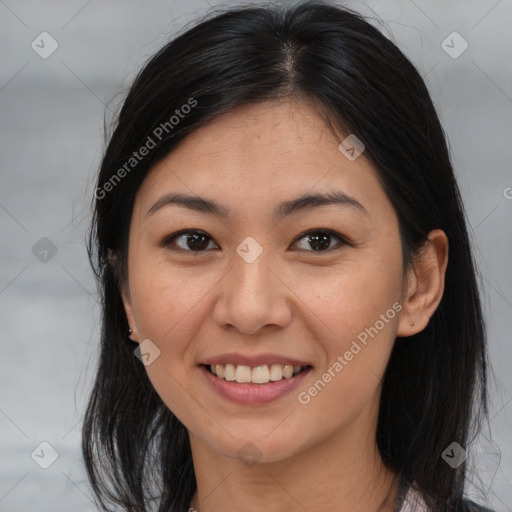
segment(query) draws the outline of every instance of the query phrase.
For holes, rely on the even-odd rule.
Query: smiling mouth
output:
[[[208,365],[203,365],[212,375],[229,382],[235,382],[241,384],[266,384],[283,380],[289,379],[311,368],[311,365],[299,366],[274,364],[270,365],[261,365],[252,367],[246,365],[220,364]]]

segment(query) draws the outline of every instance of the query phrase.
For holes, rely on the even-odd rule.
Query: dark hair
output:
[[[133,354],[137,344],[127,338],[128,326],[120,292],[127,276],[127,251],[130,222],[135,196],[148,171],[192,131],[240,105],[287,97],[312,103],[334,133],[354,134],[365,144],[365,152],[398,215],[405,267],[410,265],[430,230],[440,228],[448,235],[450,254],[443,298],[426,328],[416,335],[396,341],[384,376],[376,440],[385,465],[400,473],[409,486],[415,483],[433,511],[457,510],[463,502],[466,463],[453,470],[440,455],[454,441],[467,448],[487,412],[485,332],[474,263],[462,203],[454,175],[444,133],[423,79],[403,53],[360,15],[347,9],[317,2],[308,2],[287,7],[271,6],[235,8],[208,17],[172,40],[147,62],[134,81],[120,111],[102,161],[95,194],[93,220],[88,241],[88,254],[98,281],[103,310],[99,366],[84,421],[82,447],[87,472],[96,498],[104,509],[107,502],[119,504],[127,511],[145,511],[155,499],[161,512],[187,510],[196,486],[187,430],[162,401],[149,381],[144,367]],[[152,140],[147,156],[136,161],[133,153]],[[109,264],[111,254],[117,257],[115,265]]]

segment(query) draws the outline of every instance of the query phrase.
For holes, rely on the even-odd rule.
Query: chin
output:
[[[200,438],[202,443],[207,444],[214,452],[226,457],[239,460],[245,465],[250,467],[258,463],[276,463],[285,461],[290,458],[295,456],[310,446],[315,444],[315,440],[308,437],[304,430],[290,425],[282,426],[282,417],[275,421],[265,421],[255,425],[256,421],[252,419],[235,426],[228,424],[223,425],[226,430],[222,429],[213,438],[211,430],[207,432],[200,432],[195,436]]]

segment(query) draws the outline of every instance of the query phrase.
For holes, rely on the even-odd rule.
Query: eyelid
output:
[[[188,229],[183,229],[165,236],[157,245],[162,248],[166,248],[173,243],[175,239],[179,238],[181,236],[189,234],[200,234],[205,236],[211,241],[218,245],[214,238],[206,232],[200,229],[196,228],[186,228]],[[182,253],[186,253],[196,255],[201,255],[207,252],[207,250],[199,251],[195,251],[187,250],[177,247],[170,250]]]
[[[305,252],[312,253],[313,255],[317,255],[328,254],[334,251],[344,245],[353,246],[353,244],[349,242],[347,238],[333,229],[325,228],[313,228],[305,231],[296,237],[292,244],[293,245],[308,235],[315,234],[326,234],[331,236],[337,238],[340,242],[329,249],[321,251],[307,250],[302,250]]]
[[[329,235],[338,239],[339,243],[327,250],[319,251],[299,249],[299,250],[317,255],[328,254],[345,245],[354,246],[346,237],[334,230],[327,228],[313,228],[305,231],[298,235],[294,240],[291,245],[292,246],[308,235],[321,233]],[[199,234],[204,235],[217,245],[218,245],[214,238],[206,232],[197,228],[187,228],[165,236],[157,245],[161,247],[166,248],[179,237],[188,234]],[[185,250],[178,247],[171,249],[177,252],[193,254],[194,255],[202,255],[210,251],[207,249],[200,251]]]

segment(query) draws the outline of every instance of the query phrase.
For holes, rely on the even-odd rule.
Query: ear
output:
[[[111,249],[108,249],[108,261],[113,270],[116,280],[118,284],[126,315],[129,327],[133,331],[129,336],[132,341],[138,341],[138,336],[134,318],[129,287],[128,283],[121,283],[119,279],[119,274],[117,268],[117,254],[114,254]]]
[[[428,234],[428,239],[420,250],[419,254],[407,275],[407,288],[403,304],[403,310],[398,324],[397,337],[407,337],[422,331],[427,325],[438,306],[443,296],[446,270],[448,262],[448,239],[443,230],[435,229]]]

